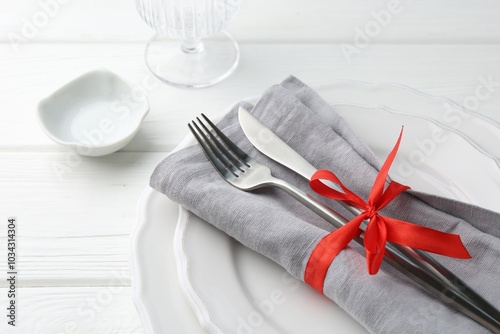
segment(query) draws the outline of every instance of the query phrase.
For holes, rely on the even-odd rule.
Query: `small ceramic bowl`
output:
[[[112,153],[122,148],[129,143],[137,132],[142,121],[149,111],[149,105],[144,94],[140,94],[121,78],[108,70],[95,70],[78,77],[41,101],[38,106],[38,120],[45,133],[54,141],[75,150],[78,154],[88,156],[100,156]]]

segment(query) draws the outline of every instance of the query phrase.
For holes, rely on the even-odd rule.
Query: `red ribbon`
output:
[[[336,200],[341,200],[352,206],[357,207],[363,212],[340,228],[335,230],[323,238],[314,249],[308,261],[304,276],[304,281],[322,293],[324,282],[328,268],[338,253],[347,246],[350,241],[360,234],[360,225],[364,220],[369,219],[364,238],[364,246],[366,253],[367,268],[370,275],[376,274],[381,266],[385,251],[385,246],[387,241],[451,257],[467,259],[471,257],[462,242],[459,235],[443,232],[380,215],[379,211],[387,205],[402,192],[410,188],[392,180],[384,191],[385,183],[391,165],[395,157],[401,141],[403,130],[402,129],[395,146],[390,153],[376,178],[367,202],[344,186],[334,173],[327,170],[319,170],[311,177],[310,184],[311,188],[320,195]],[[327,180],[340,186],[343,192],[338,191],[326,185],[322,180]]]

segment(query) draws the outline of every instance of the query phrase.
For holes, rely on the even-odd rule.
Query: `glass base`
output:
[[[180,40],[166,37],[159,35],[155,35],[149,42],[146,47],[145,54],[145,59],[147,67],[157,78],[166,83],[174,86],[181,87],[198,88],[207,87],[219,82],[229,76],[235,69],[238,63],[240,54],[238,45],[231,35],[224,31],[220,33],[206,38],[197,43],[182,44]]]

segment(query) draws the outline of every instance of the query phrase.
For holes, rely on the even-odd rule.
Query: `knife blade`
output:
[[[244,133],[251,143],[261,152],[270,158],[309,180],[317,170],[314,166],[313,166],[293,149],[245,109],[240,106],[238,113],[239,121]]]
[[[407,261],[434,279],[446,285],[452,290],[453,298],[461,298],[466,307],[452,303],[456,308],[494,332],[500,332],[500,312],[450,271],[431,257],[425,252],[407,247],[389,243],[386,248],[389,254],[399,256],[403,261]],[[246,137],[260,152],[310,181],[310,177],[318,170],[306,160],[297,152],[275,134],[244,108],[240,107],[238,113],[240,125]],[[360,213],[359,209],[348,205],[342,202],[338,202],[355,215]],[[422,277],[413,277],[415,281],[420,284],[429,282],[422,282]],[[337,190],[338,186],[334,185]]]

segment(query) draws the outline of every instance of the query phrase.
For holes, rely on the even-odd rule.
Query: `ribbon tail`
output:
[[[377,274],[382,264],[384,256],[385,256],[385,248],[375,253],[371,253],[373,252],[366,251],[366,258],[368,271],[369,275],[373,275]]]
[[[459,235],[450,233],[443,232],[433,229],[418,225],[411,224],[407,222],[387,217],[383,217],[386,224],[388,233],[387,238],[389,241],[410,247],[450,257],[465,259],[471,258],[471,256],[463,244]]]
[[[368,204],[371,205],[378,202],[378,201],[382,196],[386,181],[388,173],[399,148],[402,137],[403,132],[403,128],[402,128],[397,141],[395,145],[390,153],[386,159],[375,180],[373,187],[368,199]]]
[[[385,249],[387,238],[387,229],[383,217],[376,215],[371,220],[367,227],[364,238],[364,242],[366,257],[367,267],[369,275],[375,275],[379,270],[384,258],[385,253]]]

